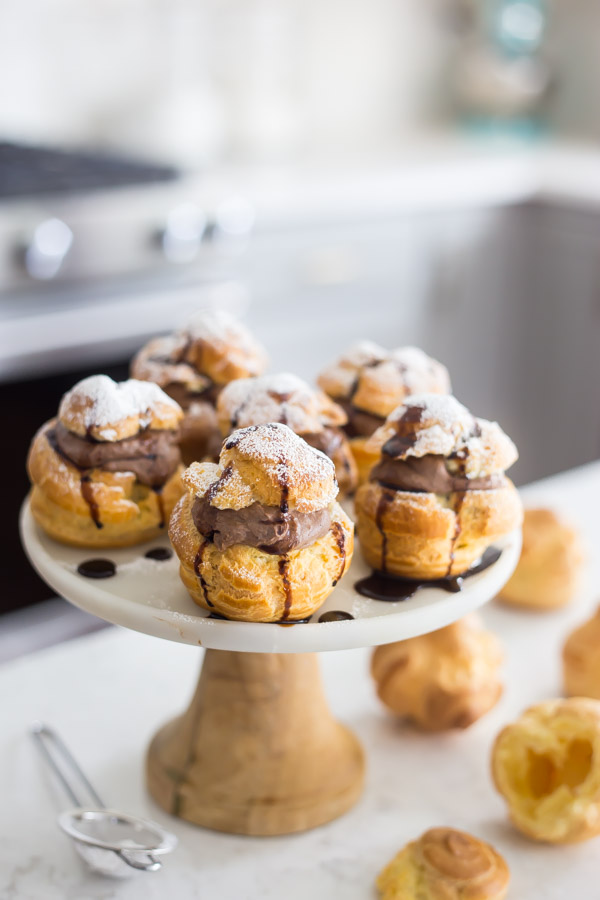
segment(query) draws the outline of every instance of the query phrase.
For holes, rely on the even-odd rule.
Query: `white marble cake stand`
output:
[[[197,824],[228,832],[271,835],[304,830],[333,819],[354,804],[362,789],[364,762],[362,749],[354,735],[332,717],[322,691],[316,652],[376,645],[413,637],[445,626],[484,604],[497,594],[513,572],[520,553],[521,536],[518,531],[495,544],[504,552],[490,568],[465,580],[462,592],[452,594],[437,588],[422,589],[406,601],[389,603],[367,599],[354,592],[354,582],[371,572],[361,559],[358,546],[350,569],[311,622],[292,625],[243,623],[214,619],[193,603],[180,581],[176,556],[164,562],[145,558],[148,548],[169,546],[167,536],[142,546],[120,550],[83,550],[64,546],[47,537],[35,524],[27,501],[22,508],[20,525],[23,544],[34,568],[53,589],[77,606],[113,623],[165,639],[199,645],[207,650],[196,692],[186,712],[163,727],[150,744],[147,762],[148,787],[155,800],[168,811]],[[108,558],[116,564],[115,576],[96,581],[79,575],[77,565],[92,558]],[[351,612],[353,620],[319,623],[318,616],[329,609]]]

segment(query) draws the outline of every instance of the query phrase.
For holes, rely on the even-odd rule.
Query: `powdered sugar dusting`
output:
[[[270,423],[262,425],[253,426],[235,431],[225,443],[225,449],[235,447],[242,456],[262,461],[273,466],[283,474],[290,467],[304,472],[308,476],[319,480],[330,477],[335,470],[332,460],[323,453],[309,445],[287,426],[279,423]]]
[[[290,373],[280,373],[256,378],[240,379],[232,382],[223,389],[218,402],[218,412],[224,414],[234,427],[243,427],[274,422],[283,422],[298,434],[321,431],[324,425],[321,419],[317,393],[302,379]]]
[[[117,436],[114,426],[123,420],[139,416],[139,423],[142,428],[150,424],[153,410],[157,405],[170,406],[175,410],[179,410],[178,404],[169,397],[154,383],[132,379],[119,383],[105,375],[93,375],[81,381],[65,394],[61,401],[59,409],[59,419],[68,419],[75,410],[81,414],[84,427],[100,429],[97,436],[102,440],[113,441]]]
[[[227,311],[221,310],[201,310],[192,317],[183,332],[193,339],[203,339],[209,341],[228,343],[232,342],[243,345],[249,350],[253,350],[257,345],[255,340],[249,331],[240,321]]]

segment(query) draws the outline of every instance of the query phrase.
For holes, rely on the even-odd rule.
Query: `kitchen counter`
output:
[[[170,818],[154,805],[143,788],[144,750],[157,727],[188,704],[202,651],[114,628],[11,662],[0,668],[0,899],[5,900],[153,900],[170,896],[179,900],[281,900],[374,898],[374,876],[397,850],[428,827],[444,824],[466,829],[491,842],[506,856],[513,878],[509,896],[525,900],[563,900],[567,895],[593,900],[597,884],[598,840],[571,847],[552,847],[531,843],[508,826],[503,803],[493,789],[489,774],[489,746],[501,727],[527,705],[561,693],[560,650],[565,635],[594,609],[600,580],[600,557],[590,557],[586,579],[577,601],[569,609],[547,614],[523,613],[492,603],[484,611],[486,622],[502,639],[506,648],[506,692],[494,710],[464,733],[428,736],[388,718],[376,699],[368,674],[369,650],[321,654],[325,682],[334,712],[358,734],[367,751],[368,773],[363,798],[348,815],[316,830],[291,837],[255,839],[212,833]],[[141,874],[117,883],[88,873],[52,820],[63,804],[25,730],[36,717],[57,727],[103,796],[122,809],[154,818],[178,834],[180,845],[159,874]],[[523,492],[528,503],[550,505],[566,513],[580,527],[590,550],[600,543],[597,501],[600,496],[600,462],[533,484]]]

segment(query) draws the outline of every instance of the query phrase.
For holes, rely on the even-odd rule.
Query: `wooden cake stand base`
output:
[[[356,802],[362,790],[365,760],[361,746],[353,734],[333,718],[323,692],[316,654],[272,654],[208,650],[205,657],[196,691],[187,712],[165,725],[152,740],[147,757],[147,782],[151,795],[164,810],[189,821],[214,830],[249,835],[278,835],[310,829],[340,816]]]

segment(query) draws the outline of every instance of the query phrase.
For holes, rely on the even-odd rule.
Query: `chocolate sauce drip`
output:
[[[162,495],[162,486],[158,486],[152,488],[155,494],[157,501],[159,509],[159,527],[162,528],[165,526],[165,519],[166,521],[165,512],[164,501]]]
[[[233,473],[233,465],[230,464],[226,466],[218,480],[211,484],[206,493],[205,496],[209,504],[211,504],[220,488],[229,480]]]
[[[149,550],[144,554],[146,558],[158,561],[165,561],[171,559],[173,554],[172,550],[166,547],[157,547]]]
[[[448,569],[445,576],[449,579],[455,557],[455,547],[461,532],[460,513],[466,496],[466,492],[457,493],[454,503],[455,521],[455,526],[453,535],[451,539],[451,544]]]
[[[102,579],[114,576],[116,573],[116,564],[110,560],[99,558],[87,560],[79,564],[77,568],[78,573],[85,577],[95,579]]]
[[[283,619],[276,623],[281,627],[290,627],[299,624],[308,624],[311,620],[312,616],[310,616],[300,619],[286,620],[284,621]]]
[[[349,620],[353,620],[354,616],[346,611],[338,610],[332,610],[324,613],[319,616],[318,621],[320,623],[332,622]]]
[[[375,523],[380,533],[382,541],[381,562],[381,572],[386,573],[387,541],[387,535],[383,523],[383,517],[386,510],[393,501],[393,495],[383,492],[378,502],[375,518]]]
[[[209,615],[207,618],[218,620],[229,621],[226,616],[216,612],[213,610]]]
[[[100,520],[99,509],[98,505],[94,498],[91,479],[89,475],[86,474],[81,476],[80,483],[81,495],[89,507],[90,515],[95,524],[98,529],[100,529],[104,526]]]
[[[288,574],[288,565],[289,561],[287,556],[284,556],[279,559],[278,567],[280,576],[281,576],[285,598],[284,609],[281,621],[285,621],[288,619],[293,599],[291,585]]]
[[[462,590],[464,580],[483,571],[491,566],[500,558],[502,551],[494,547],[490,547],[484,553],[480,562],[459,576],[441,578],[434,580],[421,580],[395,577],[379,572],[374,572],[369,576],[355,583],[354,589],[363,596],[382,601],[392,602],[405,600],[412,596],[421,588],[438,588],[452,593],[456,593]]]
[[[331,526],[331,530],[337,545],[341,561],[339,573],[332,583],[334,587],[341,578],[344,572],[346,559],[345,538],[345,534],[341,523],[337,522],[333,522]]]
[[[208,542],[202,542],[200,545],[194,560],[194,571],[199,581],[202,588],[205,601],[208,606],[212,608],[213,605],[208,596],[208,587],[207,583],[203,577],[201,570],[204,552]]]
[[[404,434],[397,433],[390,438],[383,446],[381,451],[383,455],[395,458],[400,457],[416,444],[418,433],[415,429],[412,433]],[[421,422],[424,411],[422,407],[414,405],[408,407],[397,423],[399,429],[403,424],[417,424]]]

